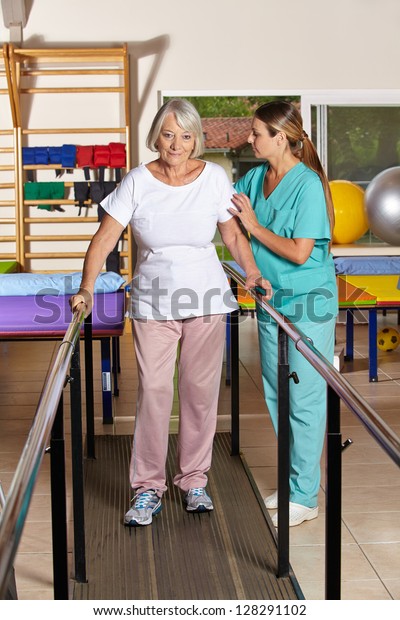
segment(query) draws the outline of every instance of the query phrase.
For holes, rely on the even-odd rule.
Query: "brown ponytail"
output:
[[[322,166],[316,149],[303,128],[303,123],[301,115],[297,108],[291,103],[280,101],[273,101],[259,107],[255,112],[255,116],[267,126],[271,136],[275,135],[280,131],[285,133],[293,154],[308,167],[317,173],[321,180],[324,192],[328,217],[330,225],[331,239],[333,235],[334,221],[334,211],[332,198],[328,179]]]
[[[335,221],[333,202],[329,182],[321,163],[313,143],[308,137],[305,137],[303,141],[303,146],[301,150],[303,155],[302,159],[303,163],[316,172],[320,178],[323,186],[325,197],[328,217],[330,225],[331,238],[332,240]]]

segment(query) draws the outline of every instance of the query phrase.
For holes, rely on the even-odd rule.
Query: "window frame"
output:
[[[316,106],[317,114],[317,127],[315,141],[317,151],[325,170],[328,170],[327,127],[327,112],[328,106],[348,106],[368,107],[400,106],[400,89],[320,89],[316,90],[304,89],[278,89],[246,90],[159,90],[159,105],[163,102],[163,97],[208,96],[263,96],[267,97],[291,96],[300,97],[300,110],[302,115],[304,129],[311,137],[312,133],[312,108]],[[332,247],[335,256],[348,255],[400,255],[400,247],[392,246],[383,242],[377,244],[371,243],[358,246],[354,244],[350,246],[336,246]]]
[[[300,98],[304,129],[311,136],[312,122],[312,106],[316,107],[323,112],[317,115],[317,150],[323,164],[325,165],[327,155],[326,150],[326,122],[324,122],[327,106],[386,106],[400,106],[400,89],[337,89],[333,90],[283,89],[239,90],[162,90],[158,92],[160,106],[165,97],[226,96],[236,97],[245,96],[260,96],[270,97],[295,96]]]

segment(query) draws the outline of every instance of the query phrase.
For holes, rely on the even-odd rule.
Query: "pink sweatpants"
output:
[[[172,408],[174,392],[173,380],[176,361],[178,365],[178,388],[180,404],[177,469],[173,483],[184,491],[193,488],[207,486],[207,472],[211,465],[213,440],[216,428],[218,402],[225,335],[225,315],[209,315],[204,317],[180,320],[156,321],[133,320],[133,333],[139,378],[138,399],[130,468],[130,485],[137,493],[152,488],[161,496],[166,489],[166,462],[168,446],[169,422]],[[180,340],[180,352],[176,354]]]

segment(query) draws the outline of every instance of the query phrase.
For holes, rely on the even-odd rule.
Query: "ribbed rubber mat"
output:
[[[259,498],[240,457],[230,457],[230,434],[218,433],[215,438],[212,469],[209,473],[208,490],[214,502],[214,512],[192,515],[185,511],[181,493],[172,483],[178,437],[171,434],[167,466],[168,490],[163,499],[163,509],[150,526],[131,528],[123,526],[123,516],[129,506],[128,469],[132,436],[96,436],[96,459],[85,461],[85,502],[87,583],[74,585],[74,600],[297,600],[298,596],[290,578],[276,578],[277,550]]]

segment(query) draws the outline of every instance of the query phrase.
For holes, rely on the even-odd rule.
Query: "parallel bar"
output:
[[[14,567],[10,574],[9,581],[7,587],[7,593],[5,598],[8,600],[17,600],[18,598],[16,586],[15,573]],[[0,481],[0,509],[3,510],[6,500],[4,492]]]
[[[400,467],[400,439],[386,423],[357,391],[313,345],[300,330],[295,327],[287,318],[282,316],[273,306],[263,300],[261,295],[254,290],[248,292],[257,302],[284,330],[293,341],[297,349],[328,383],[348,407],[358,418],[377,441],[382,448],[395,463]],[[236,280],[238,284],[244,286],[246,282],[241,275],[227,263],[223,263],[224,271]]]
[[[313,345],[305,340],[300,340],[296,343],[296,347],[299,351],[311,364],[335,391],[338,395],[348,407],[358,418],[383,449],[398,466],[400,466],[400,439],[396,434],[377,413],[359,394],[355,389],[321,354]]]
[[[341,454],[342,447],[340,429],[340,398],[349,407],[384,450],[396,464],[400,466],[400,439],[392,430],[322,354],[314,346],[312,342],[285,317],[268,304],[256,290],[251,290],[250,294],[278,325],[279,340],[290,337],[297,349],[326,382],[334,396],[330,396],[330,417],[327,438],[327,468],[326,553],[326,599],[340,599],[341,567],[340,563],[341,545]],[[279,474],[278,491],[278,573],[286,574],[285,570],[289,565],[288,551],[290,542],[286,536],[289,528],[283,510],[287,511],[288,519],[289,497],[288,489],[285,504],[280,486],[282,479],[288,481],[289,473],[286,469],[287,464],[283,456],[281,463],[280,454],[282,437],[280,427],[278,431],[279,440],[278,445]],[[280,378],[279,411],[278,425],[285,416],[280,410],[288,407],[285,385],[289,376],[287,360],[283,358],[283,352],[278,353],[282,367],[277,369]],[[244,286],[245,282],[243,277],[227,263],[223,263],[224,271],[240,285]],[[354,320],[351,308],[347,316]],[[372,329],[376,330],[376,313]],[[288,488],[285,483],[282,488]],[[352,350],[347,352],[353,354]]]

